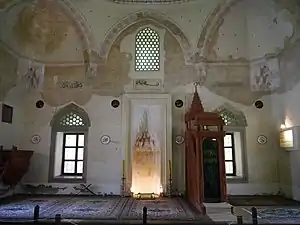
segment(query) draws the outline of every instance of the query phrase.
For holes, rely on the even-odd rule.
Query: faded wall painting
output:
[[[132,138],[132,185],[131,190],[134,194],[141,193],[152,193],[159,194],[161,191],[161,170],[162,156],[163,146],[161,142],[162,132],[165,128],[162,125],[162,107],[159,105],[139,105],[133,108],[132,115],[132,132],[131,130]]]
[[[264,60],[263,62],[253,63],[251,65],[250,77],[251,89],[253,91],[273,91],[278,88],[280,87],[280,78],[279,63],[277,58],[272,58],[274,59]]]
[[[45,68],[44,64],[39,63],[35,62],[31,62],[30,60],[20,59],[18,65],[18,76],[19,74],[20,81],[24,88],[28,90],[36,89],[41,90],[43,89]]]

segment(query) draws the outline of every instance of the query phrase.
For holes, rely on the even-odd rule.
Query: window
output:
[[[224,110],[221,114],[221,116],[225,124],[225,125],[229,126],[227,125],[235,125],[237,124],[237,120],[235,115],[230,111]]]
[[[136,36],[135,45],[135,70],[139,72],[140,71],[159,71],[160,69],[160,45],[159,34],[155,31],[152,29],[148,27],[146,27],[138,32]]]
[[[236,176],[236,171],[235,154],[234,135],[233,133],[226,133],[225,137],[224,138],[224,148],[225,154],[224,152],[225,158],[225,168],[226,176]]]
[[[84,134],[82,133],[64,133],[63,149],[62,166],[62,170],[61,174],[64,175],[81,175],[83,174],[83,170],[84,148]]]
[[[226,103],[214,111],[219,113],[223,120],[225,124],[224,129],[226,132],[224,139],[224,144],[225,168],[226,176],[228,180],[236,181],[240,181],[242,182],[247,181],[248,174],[247,173],[247,161],[245,137],[245,127],[247,126],[247,122],[243,112],[236,109],[229,104]]]
[[[51,140],[50,153],[49,182],[84,182],[86,178],[87,150],[87,140],[90,121],[86,112],[82,109],[74,104],[71,104],[58,111],[54,116],[51,122],[52,129]]]
[[[73,112],[71,112],[67,114],[61,118],[60,125],[65,126],[84,126],[84,124],[82,118],[77,114]]]

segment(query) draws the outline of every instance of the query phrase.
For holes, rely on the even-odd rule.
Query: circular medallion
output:
[[[181,108],[183,105],[183,101],[179,99],[175,101],[175,105],[177,108]]]
[[[111,103],[111,105],[113,108],[117,108],[120,104],[119,100],[115,100],[117,99],[113,100]]]
[[[41,138],[39,135],[33,135],[31,138],[31,142],[34,144],[38,144],[40,142]]]
[[[39,108],[43,108],[44,104],[45,103],[41,100],[40,100],[36,102],[36,108],[41,109]]]
[[[106,135],[102,135],[104,136],[101,136],[100,140],[102,144],[107,145],[111,142],[111,140],[110,136]]]
[[[255,107],[259,109],[263,108],[264,105],[262,101],[258,100],[255,102]]]
[[[176,144],[180,145],[184,143],[184,137],[180,135],[179,135],[175,137],[175,140]]]
[[[259,144],[263,144],[267,143],[267,137],[263,135],[259,135],[257,139],[257,141]]]

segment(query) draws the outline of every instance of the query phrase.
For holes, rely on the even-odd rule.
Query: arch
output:
[[[243,112],[237,109],[228,103],[225,103],[213,111],[220,114],[224,121],[227,126],[243,126],[243,127],[247,126],[247,121],[245,116]]]
[[[150,20],[159,25],[163,27],[167,30],[173,35],[180,45],[183,52],[185,56],[186,61],[189,61],[189,53],[191,49],[191,45],[189,40],[183,32],[176,23],[169,18],[162,14],[147,10],[142,10],[144,11],[139,11],[134,13],[127,16],[122,19],[109,30],[105,38],[100,45],[98,52],[99,56],[104,59],[107,59],[108,54],[112,45],[119,35],[123,31],[130,26],[142,21]]]
[[[86,59],[89,64],[91,60],[91,54],[94,43],[93,37],[91,29],[88,24],[87,21],[77,7],[75,7],[73,3],[69,0],[59,0],[58,3],[65,14],[73,23],[76,30],[82,42],[83,46],[85,50],[85,61]],[[4,11],[7,12],[19,4],[24,3],[24,0],[14,0],[9,3],[9,4],[5,9]],[[33,2],[35,0],[29,0],[29,2]]]
[[[55,127],[57,128],[65,126],[60,123],[62,118],[68,114],[70,113],[74,113],[79,116],[82,120],[82,125],[80,125],[80,127],[87,128],[91,126],[91,122],[89,117],[86,111],[80,107],[73,103],[70,104],[62,108],[53,116],[51,121],[50,124],[51,127]],[[68,126],[71,127],[73,126]]]
[[[217,6],[208,17],[198,40],[197,46],[198,50],[197,54],[201,57],[206,58],[211,47],[211,43],[213,40],[213,38],[218,31],[221,26],[223,22],[224,18],[230,10],[233,7],[243,0],[231,0],[227,3],[221,3],[217,5]]]

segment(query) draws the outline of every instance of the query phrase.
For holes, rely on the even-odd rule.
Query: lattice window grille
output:
[[[235,115],[231,112],[227,111],[225,111],[221,113],[221,116],[226,126],[227,125],[235,125],[237,124],[237,120]]]
[[[160,67],[160,43],[159,36],[157,32],[148,27],[144,29],[140,31],[139,31],[136,37],[135,50],[135,70],[138,71],[159,71]]]
[[[82,118],[77,114],[73,112],[70,112],[63,116],[61,120],[60,121],[60,125],[65,126],[84,126],[84,123]]]

